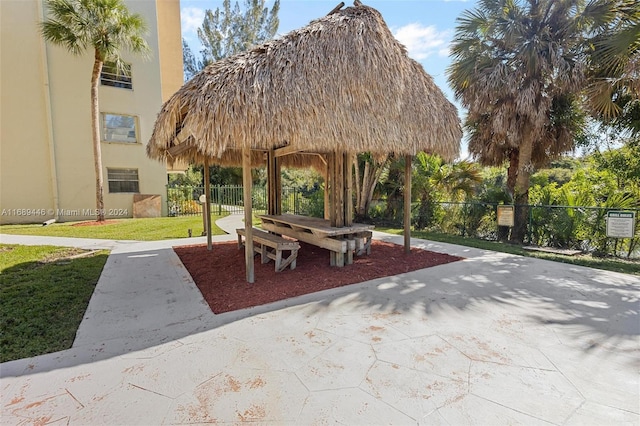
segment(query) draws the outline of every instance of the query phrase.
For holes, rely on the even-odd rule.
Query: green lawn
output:
[[[0,233],[11,234],[66,237],[129,240],[150,241],[167,239],[184,238],[188,237],[188,230],[192,229],[192,236],[200,236],[203,230],[203,223],[202,216],[191,216],[169,217],[140,219],[124,219],[108,220],[106,224],[94,226],[80,226],[82,222],[55,223],[46,227],[40,224],[26,225],[0,225]],[[212,215],[212,235],[222,235],[226,233],[215,225],[215,221],[227,215],[223,214],[222,216]]]
[[[503,243],[459,236],[422,231],[412,231],[412,237],[435,241],[448,243],[494,251],[519,255],[566,263],[629,274],[640,275],[640,261],[636,260],[629,260],[618,258],[599,258],[588,255],[582,255],[570,256],[557,254],[538,252],[526,250],[519,246]],[[403,229],[376,227],[376,231],[386,232],[398,235],[403,235]]]
[[[80,258],[70,259],[68,257],[86,252],[80,249],[45,246],[25,246],[0,244],[0,362],[30,357],[66,349],[71,347],[77,330],[108,256],[108,252],[102,251]]]

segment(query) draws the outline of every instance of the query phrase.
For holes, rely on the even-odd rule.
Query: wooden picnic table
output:
[[[291,214],[284,214],[280,215],[258,215],[262,223],[262,228],[271,232],[281,235],[285,235],[331,251],[331,265],[340,267],[353,263],[353,256],[354,252],[358,255],[370,252],[370,248],[373,225],[354,223],[350,226],[336,227],[330,225],[330,221],[325,219]]]

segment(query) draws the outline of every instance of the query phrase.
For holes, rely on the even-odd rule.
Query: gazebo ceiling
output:
[[[166,102],[158,116],[147,151],[151,158],[170,161],[177,159],[226,165],[240,165],[242,148],[265,150],[275,149],[283,155],[283,165],[319,165],[320,157],[300,152],[325,153],[336,151],[360,153],[412,155],[420,151],[436,153],[449,160],[457,157],[462,133],[456,108],[446,98],[420,64],[408,57],[406,49],[395,39],[378,11],[356,1],[356,6],[334,11],[302,28],[247,51],[213,63],[196,75]],[[263,164],[263,155],[256,151],[252,157],[252,164]]]

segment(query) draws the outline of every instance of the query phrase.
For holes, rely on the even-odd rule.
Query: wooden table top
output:
[[[332,227],[329,220],[313,217],[290,214],[284,214],[280,215],[259,215],[258,217],[264,222],[269,222],[276,223],[291,227],[293,229],[299,228],[301,230],[309,231],[315,235],[325,237],[331,237],[373,230],[376,226],[367,224],[354,223],[350,226],[340,227]]]

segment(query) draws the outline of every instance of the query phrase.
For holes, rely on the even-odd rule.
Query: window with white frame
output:
[[[120,68],[113,62],[104,62],[100,78],[101,85],[128,89],[132,89],[131,64],[123,64]]]
[[[101,113],[101,131],[102,141],[107,142],[138,143],[137,119],[135,116],[106,113]]]
[[[138,169],[132,169],[107,168],[107,176],[109,191],[109,193],[139,193],[139,186]]]

